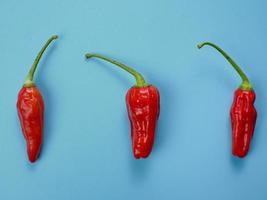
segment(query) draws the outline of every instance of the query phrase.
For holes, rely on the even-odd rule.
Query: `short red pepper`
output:
[[[214,44],[209,42],[205,42],[198,45],[198,48],[202,48],[203,46],[208,45],[214,48],[220,52],[234,68],[240,76],[242,78],[242,82],[239,88],[235,92],[234,96],[234,100],[230,111],[232,130],[232,154],[241,158],[246,156],[249,150],[250,145],[254,131],[255,126],[256,122],[257,114],[256,110],[254,106],[254,103],[256,96],[252,86],[247,77],[238,65],[231,59],[229,55],[226,54],[221,48]]]
[[[133,75],[135,77],[137,84],[129,89],[126,95],[126,100],[128,115],[130,121],[131,129],[131,133],[133,153],[136,159],[148,157],[152,149],[154,142],[156,127],[160,111],[160,95],[158,89],[154,86],[146,83],[142,75],[133,69],[121,63],[109,58],[103,56],[98,54],[86,54],[86,58],[90,58],[94,57],[99,58],[116,65]]]
[[[44,102],[41,93],[35,85],[33,78],[35,72],[38,64],[45,50],[54,39],[57,39],[57,36],[52,36],[46,43],[37,56],[29,72],[25,82],[23,86],[18,95],[17,104],[18,115],[20,120],[22,131],[27,143],[27,149],[28,157],[30,162],[35,162],[37,159],[41,149],[43,134],[44,109]]]

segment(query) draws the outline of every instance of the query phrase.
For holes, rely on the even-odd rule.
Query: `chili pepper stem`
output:
[[[144,87],[148,85],[142,75],[138,72],[132,68],[121,63],[112,59],[106,57],[99,54],[91,54],[89,53],[84,56],[88,59],[89,59],[94,57],[97,58],[101,59],[116,65],[126,71],[134,76],[136,80],[136,86],[139,87]]]
[[[210,42],[204,42],[197,45],[197,46],[200,50],[203,46],[207,45],[210,46],[214,48],[222,54],[226,59],[233,67],[239,75],[241,77],[242,81],[241,86],[240,84],[240,89],[245,90],[252,90],[253,88],[249,80],[245,74],[242,70],[236,63],[226,52],[216,45]]]
[[[26,87],[30,87],[34,86],[34,82],[33,80],[34,74],[36,70],[38,64],[44,52],[49,45],[52,41],[58,38],[58,36],[56,35],[54,35],[49,39],[47,41],[40,51],[35,59],[33,64],[27,76],[23,86]]]

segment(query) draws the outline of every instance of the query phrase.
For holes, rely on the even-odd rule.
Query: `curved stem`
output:
[[[47,41],[40,51],[35,59],[29,72],[24,83],[24,87],[30,87],[34,85],[34,81],[33,80],[34,74],[36,70],[38,64],[44,52],[49,45],[52,41],[58,38],[58,36],[56,35],[54,35],[49,39]]]
[[[252,86],[249,80],[245,74],[241,69],[236,63],[226,52],[216,45],[210,42],[205,42],[197,45],[197,46],[199,49],[206,45],[210,46],[214,48],[222,54],[226,59],[233,67],[240,76],[242,80],[242,84],[240,86],[241,89],[247,90],[251,90],[252,88]]]
[[[129,67],[119,62],[112,59],[106,57],[99,54],[91,54],[89,53],[85,55],[87,59],[89,59],[93,57],[102,59],[106,61],[116,65],[126,71],[134,76],[136,80],[136,86],[139,87],[143,87],[148,85],[143,77],[140,73]]]

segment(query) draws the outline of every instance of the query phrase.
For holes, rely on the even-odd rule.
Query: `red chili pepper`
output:
[[[234,96],[234,100],[230,111],[232,130],[232,154],[241,158],[246,156],[249,150],[250,145],[254,131],[255,126],[256,122],[257,114],[256,110],[254,106],[254,103],[256,96],[252,86],[244,72],[241,69],[221,48],[216,45],[209,42],[198,44],[198,48],[202,48],[203,46],[208,45],[214,48],[220,52],[234,68],[240,76],[242,80],[240,87],[235,91]]]
[[[38,89],[35,85],[33,78],[35,72],[38,64],[45,50],[53,40],[57,39],[57,36],[52,36],[46,43],[37,56],[29,72],[25,82],[23,86],[18,95],[17,106],[18,114],[23,134],[26,140],[27,144],[27,149],[28,157],[30,162],[35,162],[39,155],[42,143],[43,131],[44,106],[44,102],[41,94]]]
[[[156,128],[157,122],[159,116],[160,108],[160,95],[158,89],[154,86],[146,83],[142,75],[133,69],[121,63],[98,54],[86,54],[86,58],[90,58],[94,57],[102,59],[106,61],[114,64],[128,72],[134,76],[136,80],[137,84],[129,89],[126,96],[126,100],[128,115],[130,121],[131,129],[131,133],[133,153],[136,159],[148,157],[153,147]]]

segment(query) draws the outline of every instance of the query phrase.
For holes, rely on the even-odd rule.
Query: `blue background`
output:
[[[267,38],[266,17],[267,2],[263,0],[248,1],[240,0],[235,1],[229,0],[220,1],[206,0],[199,1],[185,0],[130,1],[120,0],[77,0],[61,1],[57,0],[29,1],[1,0],[0,5],[0,71],[1,75],[0,86],[2,93],[0,99],[0,199],[40,199],[180,199],[266,199],[267,169],[267,88],[267,58],[266,54]],[[148,82],[157,86],[161,93],[161,111],[154,150],[147,160],[135,160],[132,155],[129,124],[125,104],[125,93],[134,83],[134,79],[128,74],[112,65],[95,59],[86,61],[83,56],[87,52],[100,53],[118,60],[133,67],[142,73]],[[196,49],[196,43],[206,40],[212,41],[224,48],[243,68],[251,80],[257,94],[256,107],[258,111],[258,118],[250,154],[243,160],[231,156],[231,133],[229,113],[234,91],[240,84],[240,78],[220,54],[210,48]],[[44,43],[53,34],[59,34],[59,39],[50,46],[39,65],[35,78],[45,100],[46,107],[44,143],[41,156],[37,163],[33,165],[28,162],[25,147],[25,142],[21,133],[16,110],[17,94],[36,55]]]

